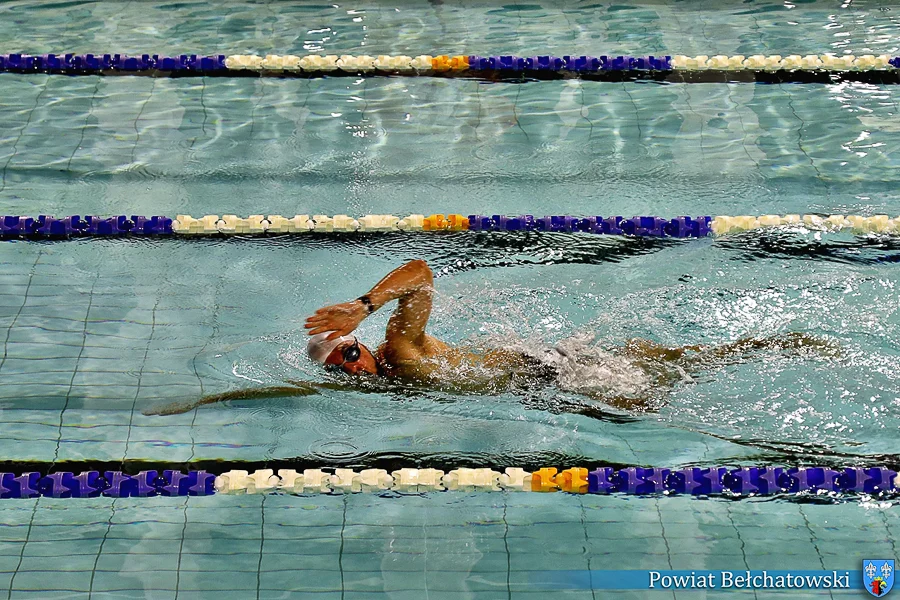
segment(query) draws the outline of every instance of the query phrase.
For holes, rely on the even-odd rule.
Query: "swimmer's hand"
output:
[[[318,309],[315,314],[307,319],[304,327],[309,330],[309,336],[329,331],[334,331],[327,339],[331,340],[351,333],[370,313],[368,307],[359,300],[329,306]]]

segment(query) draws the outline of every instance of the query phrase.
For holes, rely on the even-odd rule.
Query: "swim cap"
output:
[[[341,336],[332,340],[325,339],[334,331],[327,331],[310,337],[307,347],[307,352],[311,360],[320,364],[325,364],[328,357],[334,350],[340,344],[348,341],[352,342],[355,338],[351,336]]]

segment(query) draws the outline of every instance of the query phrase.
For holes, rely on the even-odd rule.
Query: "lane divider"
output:
[[[676,70],[759,70],[767,71],[784,70],[864,71],[873,70],[888,70],[900,68],[900,57],[893,57],[889,55],[840,55],[826,54],[824,55],[791,55],[783,57],[779,55],[753,55],[748,57],[743,55],[727,56],[723,55],[709,56],[703,55],[691,57],[681,55],[672,57],[672,67]]]
[[[501,472],[487,468],[459,468],[446,472],[436,469],[401,468],[390,473],[383,469],[365,469],[358,472],[348,468],[292,469],[263,469],[255,471],[233,470],[216,475],[204,471],[150,470],[131,475],[116,471],[59,472],[45,475],[36,472],[0,473],[0,498],[34,498],[40,496],[59,498],[179,496],[203,496],[215,494],[256,494],[260,493],[333,494],[394,491],[405,493],[448,491],[474,492],[478,491],[563,492],[578,494],[687,495],[702,496],[716,495],[739,496],[805,493],[810,494],[893,494],[900,491],[900,478],[897,471],[884,467],[849,467],[837,470],[826,467],[789,468],[769,466],[753,467],[620,468],[600,467],[592,470],[582,467],[563,469],[545,467],[532,472],[516,467],[507,467]]]
[[[710,216],[665,218],[652,216],[613,217],[591,216],[583,217],[560,215],[537,217],[533,215],[506,216],[502,215],[414,214],[401,217],[390,215],[367,215],[357,218],[346,215],[302,215],[287,217],[276,215],[251,215],[245,218],[234,215],[208,215],[197,218],[185,214],[174,217],[122,215],[107,217],[73,215],[61,218],[43,215],[37,217],[17,216],[0,216],[0,238],[17,239],[129,236],[210,236],[319,233],[454,231],[497,232],[561,232],[648,237],[696,238],[726,235],[759,229],[776,228],[815,231],[849,231],[855,234],[900,235],[900,217],[847,215],[816,215]]]
[[[0,55],[0,72],[81,75],[229,76],[244,74],[279,76],[392,75],[481,76],[495,73],[540,76],[577,76],[603,79],[605,74],[614,80],[624,72],[635,74],[691,72],[744,72],[760,74],[782,72],[782,80],[790,80],[790,73],[818,72],[822,73],[891,72],[900,69],[900,57],[888,55],[725,55],[671,56],[591,55],[533,56],[498,55],[492,56],[464,55],[302,55],[206,55],[186,54],[170,56],[155,54],[53,54],[33,55],[12,53]]]

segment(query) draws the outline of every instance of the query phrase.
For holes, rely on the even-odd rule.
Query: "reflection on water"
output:
[[[3,74],[5,102],[0,111],[10,133],[0,139],[0,185],[10,213],[41,211],[64,213],[202,214],[391,213],[400,215],[442,210],[464,213],[655,214],[670,216],[689,214],[875,213],[896,211],[894,194],[899,152],[897,136],[887,125],[897,115],[897,86],[697,84],[663,85],[539,82],[521,85],[421,78],[289,80],[240,78],[184,79],[35,77]]]

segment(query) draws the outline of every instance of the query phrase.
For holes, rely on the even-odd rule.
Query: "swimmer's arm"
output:
[[[233,400],[260,399],[285,396],[306,396],[318,394],[318,387],[332,387],[327,384],[314,384],[306,382],[289,380],[290,386],[275,386],[243,389],[205,396],[197,400],[189,401],[179,401],[164,405],[151,407],[142,411],[145,416],[162,416],[186,413],[204,405]]]
[[[397,307],[389,320],[386,331],[386,340],[389,347],[404,343],[420,346],[425,342],[425,330],[432,310],[433,292],[433,273],[424,260],[414,260],[391,273],[370,291],[369,296],[376,308],[394,299],[399,300]]]
[[[424,342],[425,330],[432,309],[433,275],[425,260],[413,260],[391,272],[379,282],[365,295],[371,304],[373,312],[393,300],[399,300],[398,306],[389,321],[386,333],[387,343],[407,342],[418,345]],[[311,335],[333,330],[330,339],[349,334],[370,314],[368,306],[358,299],[350,302],[322,308],[307,320],[305,325]]]

